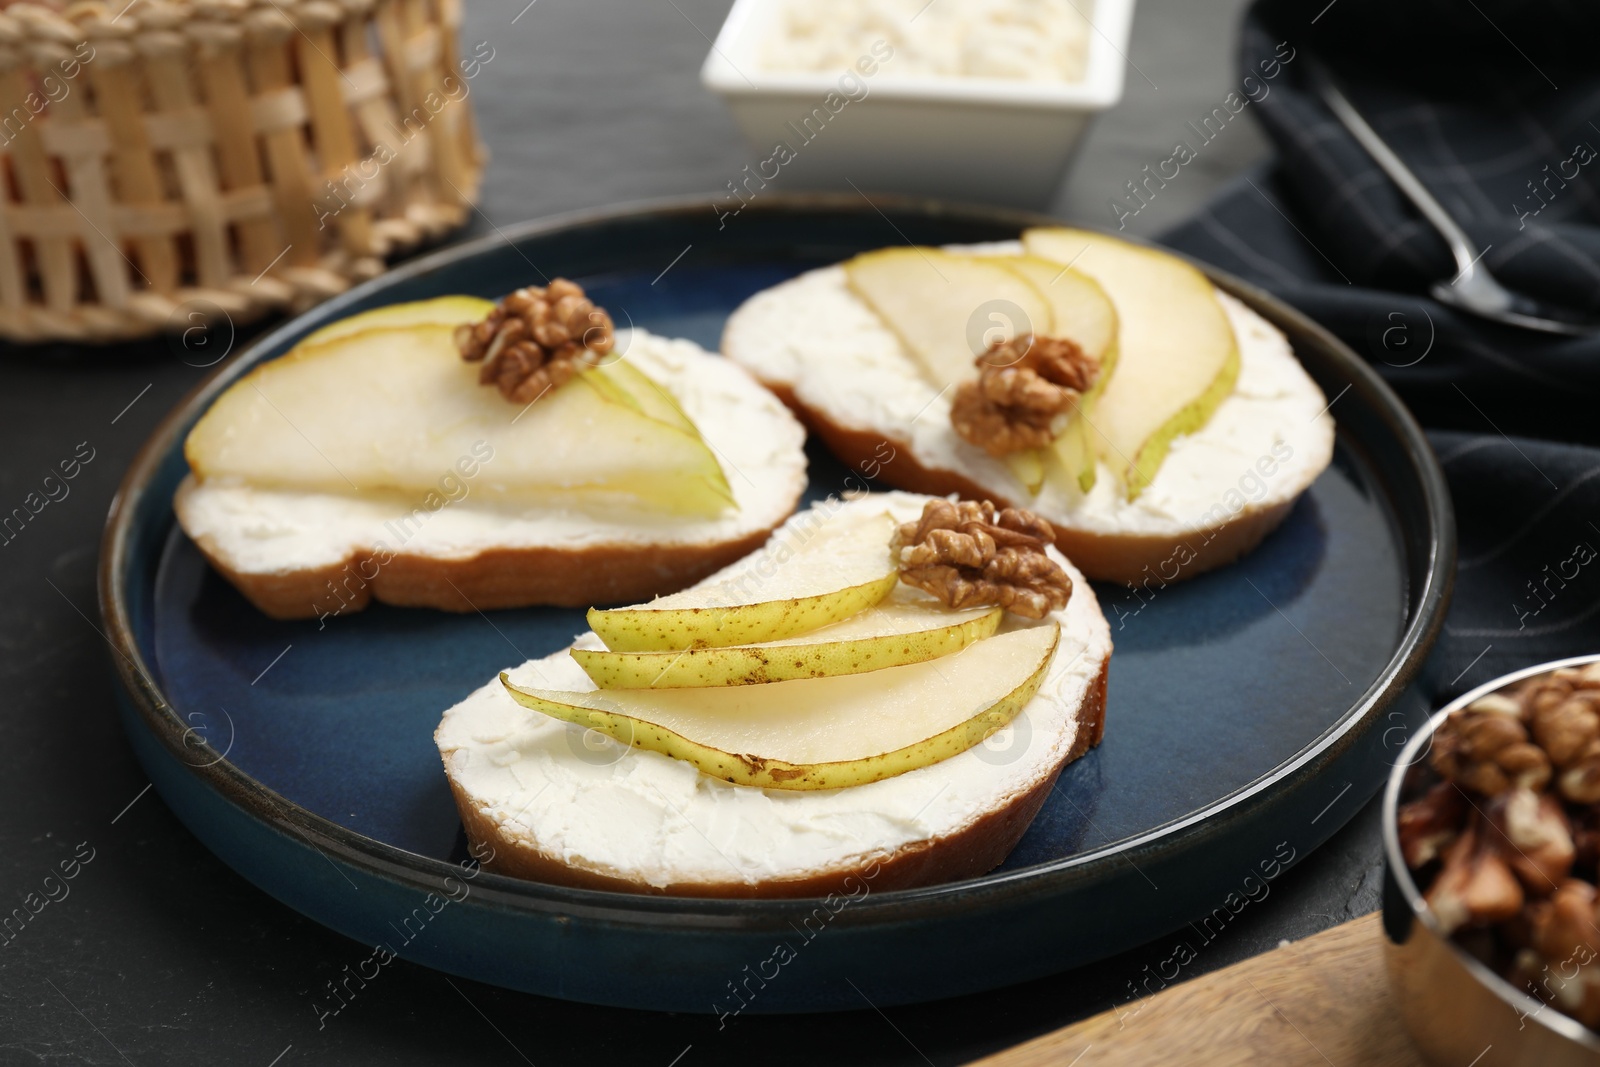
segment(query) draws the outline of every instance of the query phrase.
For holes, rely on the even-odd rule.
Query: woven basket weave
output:
[[[146,336],[221,314],[240,322],[274,310],[299,310],[382,271],[384,258],[452,230],[474,205],[485,158],[469,108],[469,82],[482,65],[458,59],[459,0],[117,0],[117,7],[81,2],[62,11],[15,3],[0,12],[0,150],[9,179],[0,189],[0,337],[16,340],[113,340]]]

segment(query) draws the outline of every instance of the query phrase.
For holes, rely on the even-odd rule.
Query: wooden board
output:
[[[1373,913],[1297,942],[1130,1003],[979,1061],[985,1067],[1092,1067],[1096,1065],[1174,1063],[1208,1065],[1330,1064],[1336,1067],[1423,1067],[1423,1062],[1408,1040],[1390,995],[1383,967],[1379,916]]]

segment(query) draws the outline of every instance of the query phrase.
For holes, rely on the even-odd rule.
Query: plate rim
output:
[[[1348,749],[1417,676],[1444,623],[1453,588],[1457,547],[1454,514],[1442,469],[1418,422],[1375,370],[1328,330],[1267,292],[1216,268],[1155,242],[1030,212],[918,197],[832,193],[773,193],[746,206],[761,215],[912,213],[1018,230],[1041,225],[1071,225],[1176,254],[1269,319],[1317,338],[1391,426],[1420,477],[1430,532],[1425,573],[1392,656],[1369,687],[1313,741],[1265,774],[1186,815],[1063,859],[931,886],[869,894],[838,917],[853,926],[906,921],[967,909],[976,895],[1018,901],[1056,895],[1095,874],[1097,863],[1116,857],[1157,857],[1189,847],[1194,838],[1219,828],[1218,816],[1243,817],[1251,802],[1267,803],[1274,787],[1332,761]],[[295,341],[368,296],[509,244],[565,231],[650,217],[704,215],[704,196],[687,195],[635,201],[544,216],[444,247],[409,261],[269,329],[205,377],[165,414],[131,460],[110,505],[101,542],[98,601],[117,678],[146,729],[212,791],[269,827],[382,878],[422,892],[434,891],[461,872],[456,864],[409,851],[358,833],[291,801],[236,767],[184,722],[158,686],[139,648],[123,583],[130,575],[129,545],[143,493],[178,440],[178,429],[234,380],[262,361],[265,352]],[[684,928],[779,928],[807,898],[701,898],[587,889],[536,882],[483,871],[474,879],[474,894],[485,903],[529,914],[560,914],[647,925],[665,915]],[[198,766],[184,757],[212,756]]]

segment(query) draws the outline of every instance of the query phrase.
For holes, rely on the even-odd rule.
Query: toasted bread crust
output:
[[[1305,486],[1300,486],[1293,497],[1267,507],[1247,506],[1223,524],[1174,534],[1106,534],[1070,529],[1055,523],[1057,548],[1090,579],[1138,585],[1151,580],[1163,586],[1233,562],[1251,551],[1286,518]],[[965,499],[989,500],[1001,507],[1028,507],[1027,501],[1010,501],[957,472],[924,466],[915,456],[910,443],[879,432],[843,426],[822,411],[803,404],[788,383],[763,381],[844,464],[859,469],[880,469],[879,479],[896,488],[938,496],[956,494]],[[885,464],[879,457],[885,442],[895,449],[895,457]]]
[[[538,547],[492,549],[464,559],[397,553],[381,564],[370,552],[353,553],[339,564],[274,573],[251,573],[235,570],[206,536],[196,542],[210,564],[266,615],[282,620],[335,616],[363,610],[374,600],[396,606],[423,607],[461,613],[538,605],[576,607],[641,602],[691,585],[760,547],[788,514],[772,525],[729,540],[689,545],[602,544],[579,549]]]
[[[491,871],[540,882],[609,891],[709,898],[773,898],[854,895],[867,891],[913,888],[978,876],[998,866],[1009,855],[1047,799],[1062,769],[1100,743],[1104,733],[1109,659],[1108,655],[1078,710],[1075,741],[1064,757],[1005,803],[952,835],[910,843],[884,855],[794,878],[753,883],[728,881],[675,883],[662,887],[565,863],[504,835],[501,826],[474,805],[452,778],[450,783],[473,854],[486,858],[483,865]]]

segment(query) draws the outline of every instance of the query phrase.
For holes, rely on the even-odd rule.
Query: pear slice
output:
[[[1003,613],[998,607],[954,611],[903,586],[899,597],[803,636],[753,645],[637,653],[575,648],[570,654],[601,689],[725,687],[869,672],[950,655],[996,632]]]
[[[906,344],[934,385],[944,388],[975,376],[973,362],[990,341],[1024,332],[1070,339],[1101,364],[1101,374],[1079,409],[1087,412],[1113,372],[1117,356],[1118,322],[1114,306],[1097,281],[1058,262],[1030,255],[1010,256],[965,255],[933,249],[900,248],[865,254],[844,264],[850,286]],[[1039,492],[1049,466],[1062,464],[1063,456],[1049,457],[1042,448],[1007,455],[1005,462],[1031,494]],[[1093,456],[1076,449],[1069,478],[1093,484]]]
[[[785,542],[771,544],[723,580],[659,598],[649,604],[609,610],[590,609],[587,622],[612,652],[633,653],[745,645],[790,638],[845,619],[881,602],[895,590],[899,571],[889,547],[896,524],[888,513],[854,509],[825,519],[806,536],[805,526],[788,533]]]
[[[359,494],[386,493],[422,500],[465,481],[468,494],[525,505],[638,507],[685,516],[717,517],[734,501],[718,459],[700,437],[648,417],[584,373],[529,405],[510,404],[497,390],[477,384],[478,368],[461,360],[449,325],[414,325],[403,329],[374,328],[297,349],[252,371],[225,392],[188,435],[185,454],[199,479],[227,479],[265,488]]]
[[[1023,333],[1050,334],[1054,324],[1048,299],[1031,280],[990,257],[960,255],[933,248],[904,247],[865,253],[843,264],[850,287],[893,330],[920,364],[928,381],[940,390],[975,376],[974,360],[995,340],[1006,340]]]
[[[738,785],[793,790],[820,790],[862,785],[928,766],[964,752],[1007,725],[1038,691],[1059,642],[1059,625],[1053,622],[996,635],[949,657],[862,674],[707,689],[616,689],[584,693],[521,688],[501,674],[502,684],[520,705],[599,732],[621,742],[686,761],[704,773]]]
[[[1100,361],[1100,371],[1093,386],[1081,397],[1069,421],[1050,448],[1008,457],[1008,464],[1034,495],[1038,493],[1049,469],[1059,471],[1072,490],[1086,492],[1094,485],[1096,473],[1095,453],[1085,447],[1079,424],[1084,414],[1092,418],[1093,407],[1115,372],[1118,354],[1118,322],[1114,305],[1098,282],[1068,266],[1032,255],[1001,258],[1003,264],[1029,278],[1046,296],[1052,307],[1054,336],[1074,341],[1084,352]]]
[[[1027,230],[1022,238],[1029,253],[1072,266],[1098,281],[1115,306],[1119,325],[1118,366],[1088,417],[1096,453],[1121,480],[1128,498],[1134,499],[1156,474],[1174,438],[1200,429],[1233,389],[1239,370],[1239,353],[1234,332],[1209,280],[1200,271],[1174,256],[1091,232],[1062,228]]]
[[[629,398],[631,403],[645,415],[698,437],[699,431],[672,395],[656,381],[625,360],[616,360],[594,368],[594,376],[612,383]]]
[[[1046,477],[1057,474],[1069,494],[1086,493],[1093,488],[1096,480],[1097,457],[1091,441],[1091,432],[1088,424],[1093,415],[1085,415],[1087,409],[1080,403],[1079,413],[1074,416],[1063,431],[1053,442],[1044,462]]]
[[[454,326],[479,322],[496,306],[491,300],[462,295],[451,295],[428,300],[391,305],[356,314],[321,328],[302,340],[300,346],[317,345],[376,328],[397,329],[429,325]]]
[[[1051,309],[1051,323],[1046,335],[1073,341],[1088,355],[1100,361],[1101,371],[1096,387],[1108,379],[1115,365],[1118,322],[1114,305],[1098,282],[1073,268],[1051,260],[1029,255],[996,257],[996,262],[1022,275],[1043,294]]]
[[[1040,490],[1046,477],[1046,457],[1043,449],[1031,448],[1007,454],[1002,458],[1013,474],[1026,488],[1029,493],[1036,495]]]

